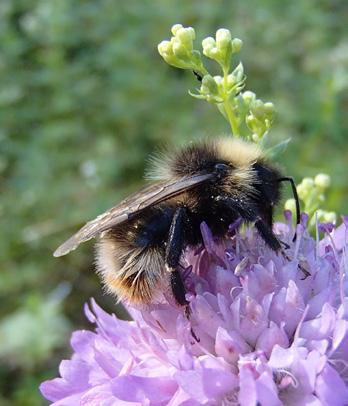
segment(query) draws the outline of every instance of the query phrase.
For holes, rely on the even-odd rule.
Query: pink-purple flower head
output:
[[[89,320],[96,325],[95,331],[77,331],[73,333],[71,343],[74,353],[71,359],[62,361],[59,368],[61,377],[43,383],[40,389],[44,396],[56,405],[141,406],[175,406],[218,405],[267,406],[290,405],[333,406],[348,405],[348,289],[347,274],[348,260],[346,250],[348,239],[348,220],[335,230],[329,224],[318,227],[324,234],[322,241],[316,241],[307,234],[305,215],[297,229],[297,240],[292,242],[293,232],[287,215],[288,224],[276,223],[275,230],[281,240],[290,246],[286,254],[293,260],[289,262],[266,247],[253,228],[237,233],[231,228],[231,238],[223,242],[215,242],[206,224],[201,227],[204,243],[204,249],[186,252],[184,259],[186,268],[185,279],[191,311],[190,319],[170,300],[142,310],[130,308],[134,321],[122,321],[106,313],[93,301],[84,309]],[[309,271],[311,275],[305,279],[301,267]]]

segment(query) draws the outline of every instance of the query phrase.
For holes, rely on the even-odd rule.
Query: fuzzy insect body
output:
[[[149,174],[154,182],[110,210],[86,224],[83,228],[56,250],[55,256],[63,255],[74,249],[82,242],[95,237],[100,237],[97,246],[97,269],[109,291],[121,298],[134,304],[147,304],[154,301],[158,293],[170,287],[177,304],[186,305],[185,288],[178,268],[182,253],[187,246],[194,246],[202,242],[200,224],[204,221],[208,224],[214,236],[222,238],[226,235],[230,224],[241,217],[244,222],[253,223],[268,246],[275,251],[281,251],[280,243],[272,231],[274,206],[279,202],[282,181],[290,178],[283,178],[279,170],[267,161],[260,150],[254,145],[236,140],[224,138],[216,141],[194,143],[177,151],[153,159],[153,167]]]

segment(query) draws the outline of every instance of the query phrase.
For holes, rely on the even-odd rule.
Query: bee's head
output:
[[[221,138],[216,141],[216,149],[218,157],[224,162],[228,162],[231,167],[236,168],[246,168],[252,166],[255,162],[259,160],[262,154],[260,149],[257,145],[240,140],[230,137],[228,138]]]
[[[218,140],[215,145],[217,155],[219,162],[215,164],[214,170],[217,174],[217,179],[221,179],[224,190],[228,193],[232,190],[236,190],[248,192],[252,190],[254,184],[258,182],[256,178],[257,174],[253,169],[254,164],[262,157],[261,150],[256,145],[235,139],[231,138],[223,138]]]
[[[232,175],[236,178],[239,172],[244,172],[253,165],[261,155],[260,150],[252,144],[226,137],[211,141],[211,140],[190,144],[178,150],[171,151],[153,158],[152,161],[153,166],[148,173],[148,177],[152,179],[168,180],[203,173],[217,172],[219,179]]]

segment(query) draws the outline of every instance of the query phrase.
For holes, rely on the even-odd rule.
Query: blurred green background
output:
[[[298,180],[324,170],[334,179],[326,208],[348,214],[346,164],[348,156],[348,2],[344,0],[309,0],[300,2],[272,0],[228,1],[106,0],[0,0],[0,176],[1,180],[0,229],[1,282],[0,287],[0,405],[45,405],[36,388],[42,380],[56,376],[59,360],[70,355],[68,342],[71,330],[85,326],[82,305],[93,295],[109,312],[115,310],[114,299],[103,295],[98,278],[93,271],[93,250],[90,242],[65,258],[54,259],[51,254],[57,246],[87,220],[117,202],[140,185],[147,156],[159,146],[228,132],[228,125],[212,106],[188,97],[187,90],[198,86],[192,74],[169,68],[157,54],[157,43],[169,37],[169,27],[178,22],[195,27],[199,40],[215,33],[217,28],[226,27],[245,42],[241,55],[248,78],[246,85],[265,101],[274,101],[278,115],[272,133],[275,142],[291,137],[293,141],[280,159],[287,172]]]

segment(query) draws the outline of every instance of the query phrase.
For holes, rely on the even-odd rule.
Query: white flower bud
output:
[[[218,48],[223,49],[227,48],[230,43],[231,45],[231,34],[229,30],[227,29],[222,28],[216,31],[216,44]]]
[[[185,28],[181,28],[176,31],[176,37],[187,47],[192,50],[193,46],[192,42],[195,38],[195,32],[193,28],[192,27],[189,27]]]
[[[213,49],[216,49],[216,43],[213,37],[207,37],[202,41],[203,53],[205,55],[209,57],[210,57],[210,54]]]
[[[313,179],[309,177],[304,177],[302,181],[300,185],[301,185],[305,188],[312,188],[314,185],[314,181]]]
[[[253,101],[251,105],[251,110],[252,112],[258,119],[263,120],[264,118],[265,110],[263,102],[259,99],[257,99]]]
[[[165,55],[169,54],[173,54],[173,52],[172,45],[170,41],[162,41],[162,42],[158,44],[158,51],[160,55],[164,58],[165,58]]]
[[[232,41],[232,51],[233,53],[237,53],[240,52],[241,49],[243,44],[242,40],[238,39],[239,38],[234,38]]]
[[[317,175],[316,176],[314,180],[315,185],[322,189],[325,189],[329,187],[331,183],[331,179],[329,175],[322,173],[321,173]]]
[[[301,199],[305,201],[310,195],[313,191],[314,185],[314,181],[313,179],[309,177],[305,177],[297,187],[297,191],[300,198]]]
[[[172,41],[172,46],[173,52],[176,57],[180,59],[187,59],[188,55],[187,54],[187,50],[183,44],[178,38],[174,37],[173,36],[171,43]]]
[[[175,36],[178,30],[182,28],[183,28],[182,24],[176,24],[172,26],[171,31],[174,36]]]
[[[255,93],[254,93],[250,91],[245,91],[244,93],[243,91],[242,97],[245,102],[245,103],[249,104],[254,101],[256,97]]]
[[[300,199],[305,200],[309,193],[308,187],[307,189],[301,182],[297,187],[297,191],[300,198]]]
[[[274,104],[270,102],[266,102],[265,104],[264,102],[264,109],[267,114],[270,114],[274,113]]]

